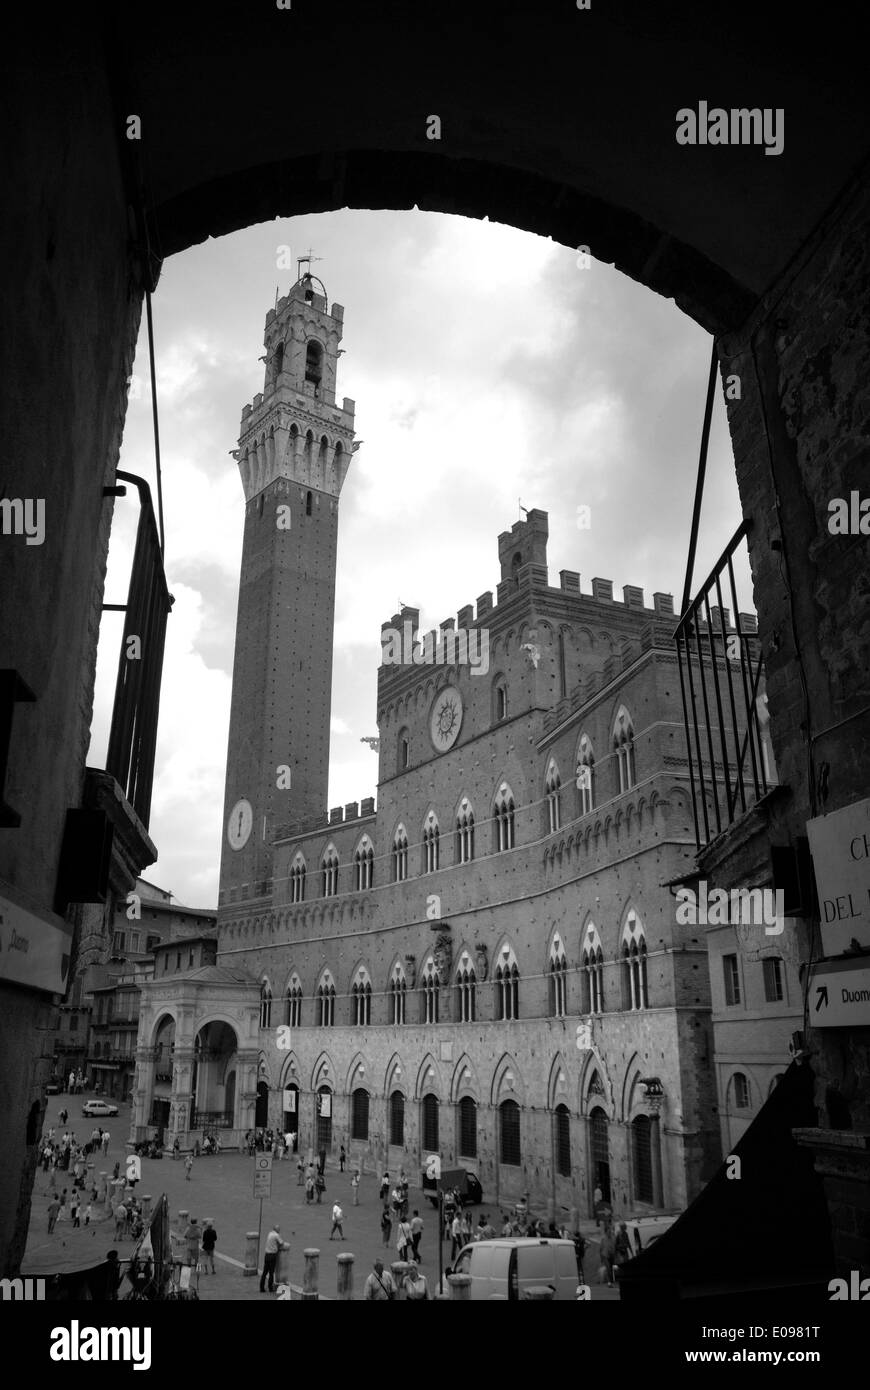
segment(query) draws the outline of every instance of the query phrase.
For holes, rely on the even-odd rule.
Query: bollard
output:
[[[141,1200],[142,1210],[142,1218],[143,1222],[146,1226],[150,1223],[152,1198],[151,1195],[143,1195]]]
[[[337,1256],[337,1299],[349,1301],[353,1299],[353,1268],[355,1256],[351,1253],[342,1253]]]
[[[316,1248],[308,1248],[303,1251],[305,1262],[303,1276],[303,1284],[302,1301],[314,1301],[318,1299],[319,1260],[320,1250]]]
[[[256,1276],[258,1273],[259,1231],[246,1232],[245,1264],[243,1273],[244,1277]]]
[[[463,1274],[453,1274],[448,1276],[448,1281],[451,1291],[451,1299],[455,1301],[471,1301],[471,1276]]]
[[[527,1300],[543,1301],[544,1300],[553,1300],[555,1297],[555,1289],[549,1286],[530,1286],[523,1291],[523,1298]]]
[[[290,1274],[289,1265],[290,1251],[286,1248],[280,1247],[278,1251],[275,1272],[275,1277],[276,1283],[288,1285],[290,1281]]]
[[[103,1202],[106,1200],[107,1184],[108,1175],[106,1171],[101,1171],[99,1175],[98,1194],[98,1201]]]
[[[396,1286],[397,1294],[397,1300],[401,1301],[405,1300],[404,1280],[410,1268],[410,1264],[405,1261],[394,1261],[391,1266],[391,1271],[393,1275]]]

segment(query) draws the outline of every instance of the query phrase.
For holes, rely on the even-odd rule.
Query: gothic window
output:
[[[467,951],[462,953],[456,973],[456,984],[458,1003],[458,1018],[460,1023],[471,1023],[476,1021],[476,972]]]
[[[438,997],[439,982],[433,959],[430,957],[427,961],[422,972],[420,986],[423,998],[423,1022],[427,1024],[434,1024],[439,1022],[439,1006]]]
[[[439,1101],[435,1095],[427,1094],[422,1098],[422,1133],[423,1149],[428,1152],[439,1152]]]
[[[477,1104],[471,1097],[463,1097],[459,1102],[459,1154],[464,1157],[477,1158]]]
[[[409,768],[410,764],[410,736],[408,728],[402,728],[399,733],[398,737],[397,754],[397,771],[400,772]]]
[[[520,1166],[521,1162],[520,1127],[520,1114],[519,1107],[516,1101],[508,1099],[502,1102],[499,1108],[500,1152],[500,1162],[505,1165],[514,1166]]]
[[[398,1091],[393,1091],[390,1096],[389,1119],[389,1144],[398,1147],[404,1147],[404,1120],[405,1102],[403,1094]]]
[[[627,1010],[635,1010],[649,1007],[648,997],[647,956],[644,931],[635,913],[629,913],[623,932],[621,965],[623,989],[623,1008]]]
[[[338,879],[339,861],[337,852],[334,846],[330,844],[325,852],[322,862],[322,896],[329,897],[337,895],[338,889]]]
[[[390,1022],[394,1025],[403,1025],[406,1021],[406,1005],[407,985],[404,971],[400,963],[395,963],[389,985],[390,1007]]]
[[[555,1111],[555,1147],[556,1169],[558,1176],[571,1177],[570,1120],[568,1108],[563,1104],[559,1104]]]
[[[284,346],[283,342],[279,342],[275,350],[274,357],[274,378],[276,383],[279,376],[283,369],[284,361]]]
[[[501,951],[494,975],[495,1003],[496,1007],[495,1014],[498,1020],[513,1020],[518,1018],[518,996],[519,972],[513,949],[506,945]]]
[[[593,749],[589,737],[584,733],[579,741],[576,768],[576,780],[579,796],[579,812],[581,816],[590,812],[594,807],[594,766],[595,762]]]
[[[496,797],[494,805],[495,839],[495,847],[498,853],[513,849],[515,844],[515,804],[511,790],[506,784],[502,784]]]
[[[323,1148],[329,1151],[332,1146],[332,1119],[333,1097],[331,1091],[324,1085],[319,1087],[317,1095],[317,1122],[316,1129],[318,1150]]]
[[[286,1023],[292,1028],[301,1026],[302,1016],[302,1001],[303,993],[299,977],[294,973],[287,988],[286,999]]]
[[[550,1014],[554,1017],[564,1017],[567,1013],[567,962],[565,952],[560,938],[557,932],[551,945],[548,971],[549,979],[549,992]]]
[[[617,760],[618,788],[619,793],[625,792],[635,785],[636,779],[634,748],[634,733],[631,717],[625,707],[621,706],[615,720],[613,734],[613,746]]]
[[[369,1093],[361,1088],[356,1088],[352,1094],[351,1123],[351,1139],[367,1141],[369,1136]]]
[[[400,824],[395,832],[393,844],[393,877],[395,882],[404,882],[408,876],[408,839],[404,826]]]
[[[312,516],[313,496],[312,491],[308,490],[306,494],[306,516]]]
[[[555,761],[551,759],[547,769],[545,788],[548,822],[548,832],[552,833],[560,829],[561,819],[561,782],[559,772]]]
[[[321,344],[314,339],[310,339],[307,344],[306,351],[305,374],[305,381],[315,384],[315,388],[319,388],[322,377],[322,366],[323,350]]]
[[[271,1024],[272,993],[268,983],[264,981],[261,986],[260,995],[260,1028],[269,1028]]]
[[[290,900],[293,904],[303,902],[305,895],[306,863],[300,852],[296,854],[290,872]]]
[[[365,967],[360,967],[354,980],[351,991],[352,1015],[352,1022],[354,1026],[367,1027],[371,1025],[371,1004],[372,992],[370,978]]]
[[[435,873],[440,867],[440,832],[437,818],[432,810],[427,816],[423,831],[423,873]]]
[[[582,1013],[602,1013],[604,1004],[603,993],[603,974],[604,960],[600,938],[594,925],[590,923],[585,935],[582,956],[582,978],[583,990]]]
[[[355,852],[354,859],[354,882],[355,890],[359,891],[372,888],[373,879],[373,865],[374,859],[373,848],[370,838],[366,835],[361,840]]]
[[[457,862],[462,863],[470,862],[474,857],[474,817],[472,807],[465,797],[461,802],[456,822],[457,850]]]
[[[645,1115],[638,1115],[632,1122],[632,1154],[635,1197],[637,1201],[652,1204],[654,1199],[652,1175],[651,1136],[649,1118]]]
[[[335,1005],[335,993],[334,982],[329,971],[326,971],[321,978],[316,994],[316,1008],[317,1026],[324,1027],[334,1027]]]
[[[507,689],[505,677],[500,674],[494,678],[492,686],[492,718],[494,723],[503,721],[507,718],[508,710]]]
[[[740,1109],[749,1108],[750,1102],[749,1087],[747,1078],[745,1074],[737,1071],[734,1075],[734,1097],[735,1107]]]

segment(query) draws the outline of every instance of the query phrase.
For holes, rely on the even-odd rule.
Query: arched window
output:
[[[648,993],[647,958],[644,930],[633,912],[628,915],[623,931],[622,951],[623,1008],[627,1010],[649,1008]]]
[[[618,788],[619,793],[625,792],[635,785],[636,778],[634,752],[634,733],[631,717],[625,707],[621,705],[615,720],[613,734],[613,745],[617,760]]]
[[[563,945],[558,933],[554,937],[551,945],[548,971],[549,981],[549,994],[550,1014],[554,1017],[563,1017],[568,1013],[567,1000],[567,961]]]
[[[294,973],[287,988],[286,997],[286,1022],[291,1027],[300,1027],[302,1020],[302,1003],[303,993],[299,977]]]
[[[330,1151],[332,1146],[332,1108],[333,1096],[328,1086],[322,1084],[317,1091],[317,1120],[316,1129],[318,1150],[322,1148]]]
[[[501,852],[513,849],[515,844],[515,805],[513,795],[507,784],[503,783],[497,792],[494,804],[495,848],[497,852]]]
[[[334,982],[329,971],[325,971],[316,990],[316,1009],[317,1025],[321,1027],[334,1027],[335,999],[335,991]]]
[[[517,552],[512,556],[511,567],[511,571],[512,581],[515,587],[518,587],[519,581],[519,571],[523,563],[521,552]]]
[[[554,1119],[555,1131],[555,1151],[556,1171],[560,1176],[571,1177],[570,1117],[568,1109],[563,1103],[556,1106]]]
[[[560,830],[561,820],[561,780],[556,762],[551,759],[547,769],[545,784],[545,789],[549,834]]]
[[[462,953],[456,972],[456,985],[458,1001],[458,1018],[460,1023],[470,1023],[476,1021],[476,972],[467,951]]]
[[[603,986],[603,972],[604,960],[600,938],[594,925],[590,923],[585,935],[582,956],[582,977],[583,989],[582,1012],[593,1014],[602,1012],[604,1007]]]
[[[595,1188],[601,1190],[602,1200],[609,1203],[611,1199],[609,1154],[608,1121],[606,1113],[598,1105],[589,1111],[590,1148],[592,1163],[592,1180]],[[593,1092],[590,1084],[590,1094],[600,1093],[603,1089],[596,1073],[593,1081],[598,1081],[598,1092]]]
[[[653,1204],[654,1200],[651,1153],[651,1134],[649,1118],[645,1115],[638,1115],[632,1122],[632,1146],[634,1189],[636,1201]]]
[[[399,732],[397,746],[397,771],[400,772],[410,767],[410,734],[408,728],[402,728]]]
[[[391,1146],[404,1147],[404,1124],[405,1102],[403,1094],[396,1090],[391,1093],[389,1111],[389,1142]]]
[[[271,1024],[272,992],[267,982],[263,982],[261,986],[260,995],[260,1028],[269,1028]]]
[[[749,1108],[750,1102],[750,1095],[748,1079],[744,1073],[740,1072],[736,1072],[733,1077],[734,1089],[734,1100],[735,1108],[742,1109]]]
[[[276,383],[279,376],[283,369],[284,361],[284,342],[279,342],[275,349],[273,361],[274,365],[274,379]]]
[[[322,377],[322,366],[323,350],[321,344],[313,339],[309,339],[306,349],[305,374],[305,381],[314,384],[315,388],[319,388]]]
[[[306,516],[310,517],[312,515],[313,501],[313,494],[309,489],[306,494]],[[311,438],[309,434],[309,443]]]
[[[303,901],[305,896],[306,864],[301,852],[297,852],[292,864],[289,877],[290,883],[290,903],[299,903]]]
[[[322,862],[322,896],[327,897],[338,895],[338,882],[339,860],[337,852],[334,846],[330,844],[324,854]]]
[[[440,833],[438,821],[434,812],[430,810],[425,821],[423,831],[423,873],[432,873],[440,869]]]
[[[579,795],[579,812],[581,816],[590,812],[594,807],[594,766],[595,762],[592,744],[587,734],[583,733],[578,746],[576,769],[576,783]]]
[[[422,1148],[428,1152],[439,1152],[439,1100],[434,1094],[426,1094],[422,1100]]]
[[[352,1094],[351,1121],[351,1139],[363,1141],[367,1141],[369,1136],[369,1103],[370,1099],[368,1091],[358,1087]]]
[[[459,1155],[473,1159],[477,1157],[477,1104],[471,1097],[463,1097],[459,1102],[459,1144],[458,1151]]]
[[[505,946],[500,955],[498,964],[495,969],[494,980],[496,1011],[496,1018],[500,1020],[512,1020],[518,1018],[518,994],[519,972],[513,949],[509,946]]]
[[[507,687],[505,677],[500,673],[494,678],[492,686],[492,719],[494,723],[501,722],[507,718],[508,712]]]
[[[371,1025],[371,1002],[372,992],[370,978],[365,967],[359,967],[351,989],[352,1013],[352,1022],[354,1026],[367,1027]]]
[[[459,863],[470,862],[474,857],[474,817],[472,808],[467,798],[463,798],[457,814],[456,825],[457,847],[456,858]]]
[[[390,1020],[393,1025],[403,1025],[406,1021],[406,999],[407,987],[404,969],[396,962],[391,976],[389,985],[390,1007]]]
[[[354,880],[355,890],[359,891],[372,888],[373,880],[373,870],[374,856],[372,842],[366,834],[359,843],[354,855]]]
[[[500,1161],[503,1165],[521,1166],[520,1122],[520,1113],[518,1104],[513,1100],[503,1100],[499,1108]]]
[[[420,986],[423,998],[423,1022],[427,1024],[436,1024],[439,1020],[439,982],[433,959],[430,955],[421,974]]]
[[[404,826],[400,824],[395,831],[392,853],[393,865],[393,882],[404,882],[408,876],[408,837]]]

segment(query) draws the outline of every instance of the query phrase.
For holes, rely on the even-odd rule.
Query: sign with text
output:
[[[254,1198],[270,1199],[272,1183],[272,1153],[257,1153],[255,1156],[253,1194]]]
[[[810,1020],[815,1027],[870,1027],[870,961],[866,956],[824,963],[813,970],[810,988]]]
[[[807,828],[819,900],[823,952],[827,956],[841,955],[855,939],[860,945],[870,946],[870,799],[865,799],[825,816],[808,821]]]
[[[0,978],[34,989],[60,994],[65,992],[70,960],[71,935],[62,929],[62,919],[36,912],[9,896],[8,886],[4,882],[0,902]]]

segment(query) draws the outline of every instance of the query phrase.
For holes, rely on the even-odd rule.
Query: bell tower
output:
[[[277,827],[323,815],[327,806],[333,631],[339,497],[354,448],[354,402],[346,397],[338,407],[335,395],[338,357],[343,328],[343,306],[328,303],[324,284],[311,273],[309,268],[265,318],[265,387],[242,412],[237,460],[245,497],[245,518],[235,646],[223,824],[219,905],[267,896],[272,892],[272,839]]]

